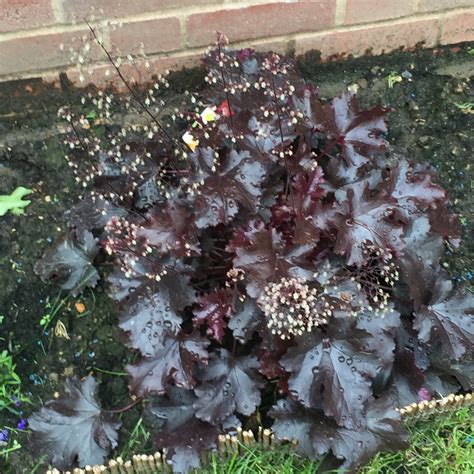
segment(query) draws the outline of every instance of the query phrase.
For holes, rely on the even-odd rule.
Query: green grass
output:
[[[459,103],[455,102],[454,105],[463,112],[468,113],[472,113],[474,110],[474,103],[470,102]]]
[[[438,415],[427,421],[419,422],[415,425],[407,427],[411,435],[410,447],[404,451],[393,453],[383,453],[376,456],[373,461],[358,472],[362,474],[418,473],[435,474],[472,474],[474,470],[474,419],[469,409],[465,408],[456,412],[444,415]],[[244,452],[238,455],[234,455],[225,460],[212,456],[210,462],[206,468],[199,470],[199,474],[297,474],[308,474],[318,472],[318,463],[304,460],[287,446],[280,446],[273,450],[264,450],[260,448],[251,449],[243,447]]]

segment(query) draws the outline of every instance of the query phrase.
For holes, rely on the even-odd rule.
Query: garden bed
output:
[[[54,286],[43,283],[33,272],[34,265],[44,252],[65,230],[63,214],[76,200],[80,191],[64,158],[63,125],[56,115],[62,105],[81,108],[80,100],[84,92],[73,88],[65,82],[61,90],[34,81],[0,84],[0,195],[8,194],[20,185],[34,191],[29,197],[32,202],[21,216],[8,214],[0,218],[0,315],[4,317],[1,326],[2,345],[13,355],[21,381],[21,391],[30,399],[15,409],[25,414],[14,415],[5,411],[1,414],[0,425],[15,426],[18,418],[26,417],[43,401],[50,399],[55,391],[61,391],[65,377],[73,375],[84,376],[93,371],[100,381],[100,398],[107,409],[129,404],[128,380],[123,367],[137,358],[123,344],[123,336],[116,324],[115,306],[107,296],[107,287],[101,284],[77,297],[69,296]],[[392,156],[403,155],[416,162],[427,162],[438,170],[440,183],[449,191],[454,208],[462,216],[463,238],[461,248],[453,255],[446,253],[445,264],[453,278],[472,286],[473,274],[474,163],[472,159],[474,140],[474,93],[470,79],[474,74],[474,51],[468,44],[461,47],[411,52],[397,52],[383,57],[370,57],[320,64],[315,54],[308,54],[298,62],[304,77],[317,83],[322,98],[331,98],[349,87],[357,92],[362,106],[366,107],[381,103],[394,109],[389,118],[389,141],[392,147]],[[147,437],[147,427],[137,408],[123,414],[119,448],[115,454],[124,456],[153,450],[153,440]],[[26,449],[27,442],[24,434],[20,432],[14,436],[25,447],[10,452],[7,466],[1,472],[29,472],[41,460],[31,458]],[[172,75],[167,102],[178,101],[183,89],[194,89],[203,82],[200,70]],[[70,339],[56,336],[54,329],[59,319],[63,322]]]

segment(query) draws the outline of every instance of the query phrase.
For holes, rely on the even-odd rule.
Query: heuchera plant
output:
[[[458,218],[450,210],[445,191],[437,184],[433,169],[387,153],[387,109],[380,106],[362,111],[354,95],[347,92],[329,102],[319,99],[316,87],[302,79],[290,59],[249,49],[230,51],[222,34],[215,47],[204,56],[207,87],[198,95],[186,94],[187,111],[164,110],[153,88],[140,98],[134,91],[127,107],[137,100],[147,125],[110,128],[98,139],[85,117],[75,117],[65,108],[61,112],[69,122],[69,159],[78,181],[90,190],[79,206],[66,214],[73,236],[45,255],[36,268],[43,277],[61,279],[64,288],[75,291],[98,281],[92,262],[98,252],[109,255],[115,269],[107,276],[112,296],[120,307],[120,324],[131,350],[142,354],[137,363],[128,366],[130,392],[139,400],[149,400],[149,411],[155,419],[157,449],[164,449],[177,473],[199,465],[201,451],[215,448],[217,436],[259,419],[272,428],[277,439],[297,441],[297,448],[308,457],[335,456],[345,469],[354,469],[379,451],[402,448],[407,439],[396,407],[463,389],[471,390],[474,380],[472,367],[474,298],[454,285],[440,263],[446,241],[454,248],[459,244]],[[98,410],[89,378],[81,388],[69,386],[64,402],[54,401],[29,420],[36,438],[50,448],[57,467],[64,467],[75,458],[82,464],[100,461],[116,442],[116,424]],[[63,425],[67,416],[84,419],[80,424],[87,446],[68,438],[51,444],[52,424]],[[94,100],[102,114],[111,115],[113,96],[103,92]],[[165,78],[159,78],[155,89],[167,85]],[[85,396],[89,409],[79,410]]]

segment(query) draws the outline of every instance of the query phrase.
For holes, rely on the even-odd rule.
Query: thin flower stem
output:
[[[279,105],[277,101],[276,89],[273,72],[271,72],[272,81],[273,99],[276,107],[278,120],[279,129],[281,145],[281,149],[283,150],[284,138],[281,118],[280,114]],[[285,189],[285,195],[288,195],[288,191],[292,202],[293,211],[295,211],[295,203],[294,199],[293,190],[291,186],[291,175],[288,164],[287,157],[283,151],[286,171],[287,173],[287,177]]]
[[[233,128],[232,109],[230,101],[229,91],[228,91],[225,79],[224,71],[222,66],[220,66],[221,61],[222,57],[222,51],[220,42],[218,40],[219,61],[219,66],[224,89],[226,96],[227,105],[229,110],[229,119],[233,135],[234,135]]]
[[[95,30],[91,25],[85,17],[84,20],[89,28],[99,46],[103,51],[106,55],[109,61],[115,70],[119,77],[130,93],[133,98],[136,102],[149,117],[153,120],[160,130],[169,141],[180,148],[184,151],[184,148],[182,144],[173,139],[166,129],[161,123],[158,119],[140,99],[130,85],[123,75],[119,67],[115,62],[111,55],[103,43],[98,37]],[[185,145],[192,153],[192,150],[185,144]]]
[[[112,414],[117,414],[125,412],[131,409],[138,404],[143,401],[143,398],[139,398],[124,407],[118,409],[112,410],[106,410],[105,413]]]

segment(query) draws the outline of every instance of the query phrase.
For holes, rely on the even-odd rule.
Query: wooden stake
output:
[[[117,460],[110,460],[108,464],[109,465],[109,469],[111,474],[120,474],[120,473]]]
[[[167,449],[163,449],[162,457],[163,461],[163,465],[165,472],[172,472],[172,469],[170,463],[168,462],[167,455]]]
[[[226,434],[225,437],[225,442],[227,450],[228,453],[232,453],[232,447],[231,438],[229,434]]]
[[[154,458],[155,464],[157,468],[161,468],[163,466],[163,462],[162,455],[160,452],[156,452],[153,456]]]
[[[231,436],[230,440],[231,442],[231,448],[233,453],[239,453],[239,442],[236,436]]]
[[[225,435],[218,435],[218,451],[222,454],[226,454],[227,450],[226,443]]]
[[[239,426],[237,429],[237,439],[238,439],[240,443],[242,443],[244,442],[243,435],[243,431],[241,427]]]
[[[268,429],[264,429],[263,432],[263,446],[266,447],[270,447],[271,441],[271,431]]]
[[[132,463],[130,460],[129,460],[124,463],[124,467],[126,474],[135,474],[134,471]]]
[[[148,456],[146,455],[141,455],[140,458],[140,460],[143,472],[147,474],[151,474],[152,471],[151,470],[148,461]]]

